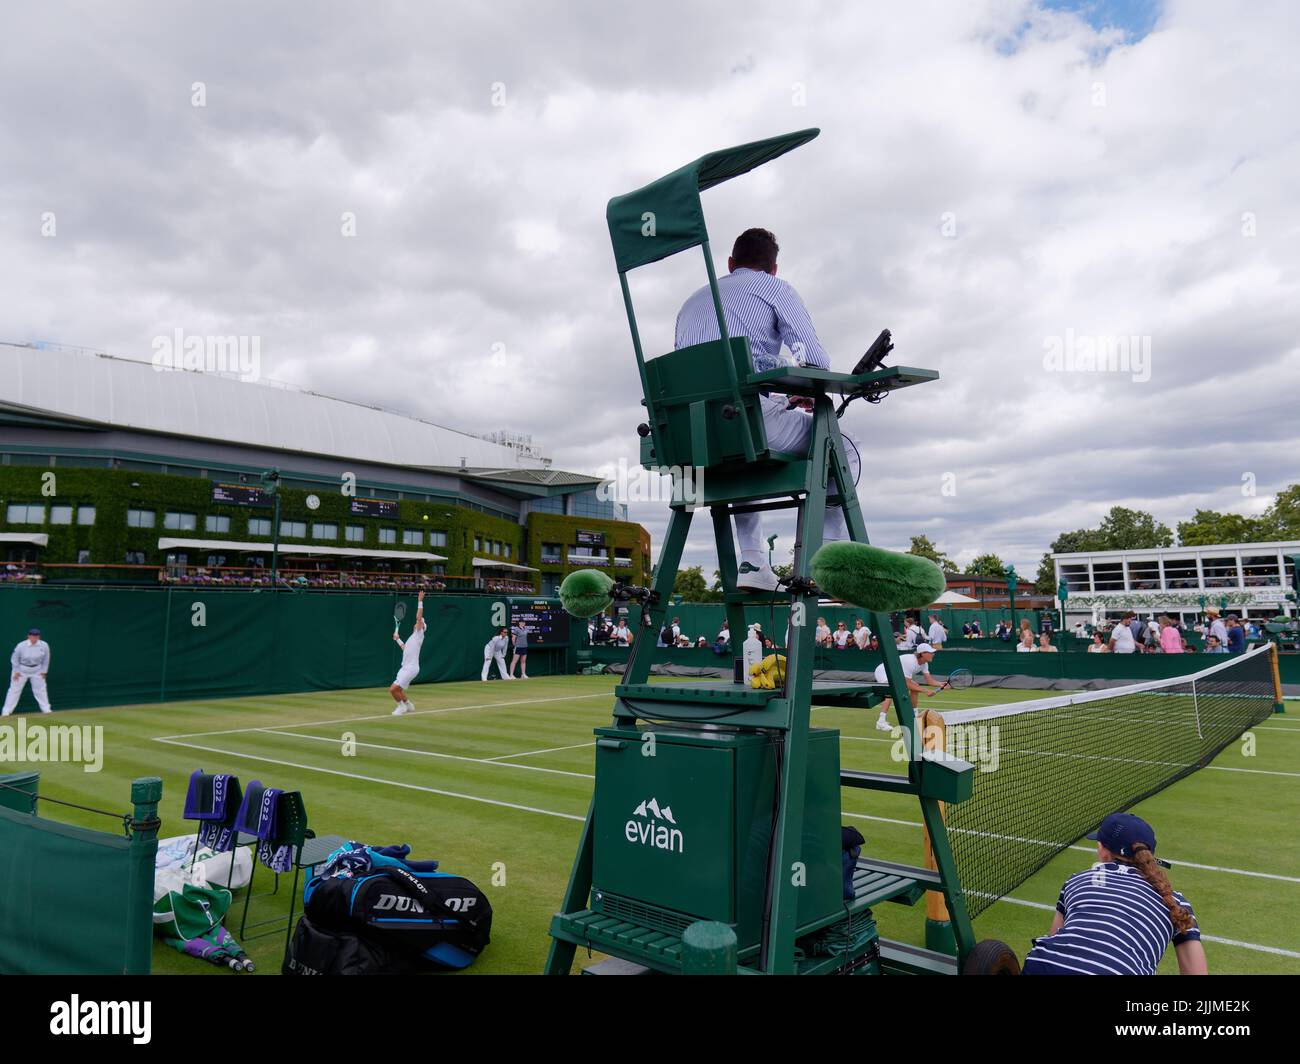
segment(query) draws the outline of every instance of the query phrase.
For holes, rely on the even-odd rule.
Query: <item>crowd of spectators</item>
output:
[[[1197,653],[1197,645],[1187,637],[1187,630],[1181,619],[1166,615],[1151,615],[1144,621],[1132,611],[1127,611],[1120,619],[1095,626],[1079,621],[1072,629],[1075,638],[1089,641],[1088,653]],[[1239,653],[1245,650],[1248,643],[1259,639],[1263,634],[1255,621],[1232,614],[1222,617],[1219,608],[1210,607],[1192,629],[1204,641],[1204,652],[1211,654]]]
[[[275,584],[279,587],[293,589],[381,590],[437,592],[447,590],[447,584],[436,576],[430,574],[338,571],[290,571],[277,571]],[[272,586],[271,570],[264,568],[211,568],[200,566],[188,566],[182,569],[176,567],[159,569],[159,583],[178,586],[246,588],[268,588]]]

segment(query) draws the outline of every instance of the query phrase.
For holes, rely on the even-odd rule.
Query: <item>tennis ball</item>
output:
[[[942,571],[930,560],[913,555],[891,551],[856,542],[836,542],[822,546],[813,557],[811,566],[813,578],[822,589],[833,596],[873,612],[890,612],[924,607],[934,602],[946,589],[946,580]]]
[[[564,608],[570,615],[581,618],[589,617],[605,611],[613,604],[609,593],[614,581],[606,574],[590,568],[571,572],[562,582],[559,593]]]

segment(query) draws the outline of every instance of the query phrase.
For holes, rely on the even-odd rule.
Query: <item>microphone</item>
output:
[[[822,545],[811,561],[812,575],[818,586],[831,595],[868,611],[884,613],[922,608],[933,603],[946,590],[946,579],[940,568],[930,560],[913,555],[891,551],[858,542],[836,542]]]

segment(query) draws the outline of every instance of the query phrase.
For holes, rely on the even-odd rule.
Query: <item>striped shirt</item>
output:
[[[786,282],[762,271],[741,267],[717,280],[727,328],[731,336],[744,336],[749,338],[753,368],[756,374],[784,366],[805,365],[822,369],[829,369],[829,359],[818,338],[807,310],[794,288]],[[719,339],[716,313],[709,287],[705,286],[689,297],[680,310],[676,321],[675,344],[677,349]]]
[[[1152,975],[1171,940],[1175,945],[1201,939],[1196,923],[1187,933],[1177,933],[1165,903],[1135,867],[1112,863],[1098,864],[1069,878],[1063,887],[1056,909],[1066,919],[1059,932],[1036,939],[1026,959],[1025,974],[1107,974]],[[1181,894],[1174,891],[1174,897],[1189,913],[1193,910]]]

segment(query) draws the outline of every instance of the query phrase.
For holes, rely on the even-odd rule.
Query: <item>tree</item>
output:
[[[1092,549],[1117,550],[1147,549],[1173,546],[1173,534],[1168,527],[1157,521],[1151,514],[1115,505],[1102,521],[1098,531],[1104,547]]]
[[[1263,533],[1261,520],[1234,513],[1222,513],[1210,510],[1197,510],[1191,519],[1177,525],[1179,545],[1188,546],[1245,543],[1267,538]]]
[[[1260,518],[1261,537],[1268,540],[1291,540],[1300,539],[1300,482],[1289,486],[1278,493],[1273,503]]]
[[[912,537],[907,553],[916,556],[926,558],[937,564],[945,574],[959,572],[958,566],[935,546],[925,535]]]
[[[964,574],[1000,579],[1006,578],[1006,565],[997,555],[989,553],[977,556],[964,569]]]
[[[721,600],[721,594],[709,589],[703,576],[701,566],[696,566],[677,571],[674,581],[673,594],[682,596],[683,600],[689,602],[716,602]]]

